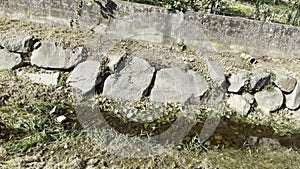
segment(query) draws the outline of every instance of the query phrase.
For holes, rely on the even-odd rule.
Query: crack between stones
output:
[[[150,96],[152,90],[154,86],[155,80],[156,80],[157,70],[155,70],[153,74],[153,76],[151,80],[150,85],[143,91],[143,95],[142,100],[143,100]]]

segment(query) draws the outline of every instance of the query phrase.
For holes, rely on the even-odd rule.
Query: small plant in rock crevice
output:
[[[77,11],[77,15],[81,16],[82,15],[83,5],[83,0],[79,0],[78,2]]]

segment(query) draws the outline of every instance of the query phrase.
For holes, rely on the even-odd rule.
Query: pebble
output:
[[[57,117],[57,121],[60,123],[61,123],[67,119],[64,115],[60,115],[62,116]]]

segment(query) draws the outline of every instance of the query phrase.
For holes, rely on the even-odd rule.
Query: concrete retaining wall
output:
[[[99,4],[88,5],[88,0],[83,1],[81,16],[77,15],[79,11],[79,1],[69,0],[33,0],[29,1],[25,0],[2,0],[0,3],[0,17],[12,18],[32,21],[58,25],[70,26],[70,22],[75,27],[82,29],[92,29],[98,33],[105,34],[113,38],[126,38],[130,37],[134,39],[160,43],[173,43],[179,40],[191,48],[201,52],[212,51],[227,52],[225,51],[235,52],[246,51],[253,55],[267,55],[276,58],[300,58],[300,28],[286,25],[267,23],[240,18],[227,17],[194,13],[172,13],[162,8],[113,0],[106,4],[99,5]]]

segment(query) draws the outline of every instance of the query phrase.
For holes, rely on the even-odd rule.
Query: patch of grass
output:
[[[57,122],[55,115],[49,115],[49,109],[48,104],[38,103],[38,108],[32,111],[27,111],[23,108],[15,107],[12,106],[8,107],[0,106],[0,122],[4,124],[8,128],[4,132],[0,139],[6,140],[3,145],[3,148],[11,155],[19,153],[23,153],[29,148],[38,144],[60,140],[67,137],[72,137],[80,134],[81,131],[76,129],[74,126],[71,126],[71,130],[65,130],[65,126]],[[12,131],[18,131],[13,133]]]
[[[59,74],[58,85],[62,86],[66,86],[67,84],[67,78],[69,77],[70,73],[68,72],[59,72]]]
[[[298,163],[299,152],[293,151],[289,149],[281,148],[275,148],[262,147],[254,149],[243,149],[239,150],[229,149],[210,151],[207,152],[208,159],[211,161],[212,165],[217,166],[220,168],[241,168],[239,169],[246,168],[298,168],[299,162]]]
[[[9,157],[14,155],[26,152],[30,148],[39,144],[61,140],[65,138],[75,137],[81,135],[82,131],[75,126],[75,121],[69,121],[68,124],[60,123],[56,119],[59,115],[63,115],[67,117],[71,117],[70,111],[68,110],[72,103],[72,100],[70,96],[70,89],[64,86],[57,88],[57,87],[35,84],[25,79],[18,79],[13,71],[0,71],[0,85],[1,91],[6,97],[1,101],[0,108],[0,115],[1,133],[0,138],[3,150],[4,148]],[[50,111],[55,108],[53,112]]]
[[[276,80],[276,74],[272,72],[268,72],[270,73],[270,81],[273,82]]]
[[[10,141],[4,144],[3,147],[6,151],[7,152],[9,152],[9,154],[22,153],[23,153],[31,147],[35,146],[39,143],[40,144],[44,143],[47,139],[47,137],[46,133],[42,132],[38,133],[35,133],[19,140]]]
[[[263,89],[264,90],[271,91],[269,92],[274,91],[275,87],[272,83],[268,83],[270,84],[265,85]]]
[[[254,14],[253,10],[244,6],[240,4],[236,4],[232,6],[223,6],[223,9],[221,9],[222,13],[226,15],[232,16],[236,16],[247,17],[252,16]]]

